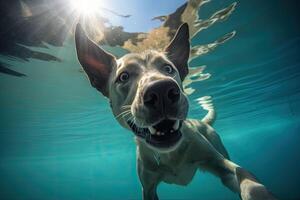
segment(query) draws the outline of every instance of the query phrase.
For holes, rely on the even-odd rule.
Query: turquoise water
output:
[[[0,56],[0,60],[10,65],[12,69],[24,73],[27,77],[15,77],[0,73],[1,104],[0,111],[0,199],[141,199],[141,187],[136,173],[135,146],[132,134],[119,126],[112,116],[107,100],[93,89],[82,72],[77,60],[72,35],[65,40],[63,47],[56,47],[49,45],[49,49],[31,47],[35,50],[48,52],[60,58],[63,62],[45,61],[34,59],[24,62],[10,57]],[[281,199],[300,199],[299,187],[300,183],[299,131],[300,101],[300,34],[297,22],[299,18],[297,1],[244,1],[239,2],[236,10],[228,20],[217,24],[195,36],[192,41],[193,44],[206,44],[233,30],[237,31],[236,36],[212,52],[192,61],[189,66],[207,65],[205,72],[212,74],[208,80],[191,84],[196,91],[190,97],[190,108],[189,117],[194,118],[201,118],[205,113],[194,99],[207,95],[211,95],[219,117],[214,125],[230,154],[232,160],[251,171],[275,194]],[[163,184],[159,186],[158,193],[161,199],[238,199],[237,195],[232,193],[223,186],[217,178],[208,173],[198,172],[193,181],[186,187]],[[206,18],[219,8],[227,5],[232,1],[213,1],[203,7],[200,17]]]

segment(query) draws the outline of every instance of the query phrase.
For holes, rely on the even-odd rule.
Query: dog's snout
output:
[[[180,97],[180,90],[178,86],[174,81],[170,80],[160,80],[152,83],[148,86],[144,94],[143,99],[144,101],[144,105],[151,109],[159,109],[163,107],[167,107],[172,105],[179,101]]]
[[[144,96],[144,104],[148,107],[158,107],[159,99],[159,97],[157,93],[151,91],[147,91]]]
[[[175,87],[171,88],[167,91],[168,99],[171,103],[174,103],[178,101],[180,97],[180,91],[178,87]]]

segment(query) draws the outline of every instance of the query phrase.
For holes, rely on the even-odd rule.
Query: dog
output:
[[[239,193],[242,200],[272,200],[276,197],[248,171],[231,161],[227,152],[219,136],[212,127],[216,112],[210,110],[204,120],[187,119],[189,105],[187,97],[183,91],[182,82],[188,74],[188,61],[190,52],[189,27],[185,22],[178,29],[170,44],[161,52],[150,50],[140,53],[129,53],[118,59],[100,47],[88,38],[81,25],[77,24],[75,32],[75,40],[78,59],[89,79],[92,86],[108,98],[113,113],[120,125],[134,133],[137,146],[137,169],[142,188],[143,200],[157,200],[158,196],[156,191],[160,182],[182,185],[186,185],[191,182],[198,169],[208,171],[219,177],[224,185],[233,191]]]

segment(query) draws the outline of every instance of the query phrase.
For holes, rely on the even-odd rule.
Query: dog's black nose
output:
[[[147,88],[145,92],[143,97],[144,103],[145,106],[151,109],[159,109],[171,106],[179,101],[180,97],[180,90],[178,85],[174,81],[170,80],[158,80],[160,81],[155,81],[151,83],[150,84]]]

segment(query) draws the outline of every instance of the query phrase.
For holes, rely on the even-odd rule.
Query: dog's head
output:
[[[109,98],[113,113],[121,125],[133,131],[140,140],[153,148],[163,149],[167,149],[174,146],[181,138],[180,128],[182,121],[186,118],[188,110],[188,101],[186,96],[183,92],[182,82],[188,73],[188,61],[190,49],[188,24],[184,24],[179,27],[174,38],[166,48],[164,52],[160,52],[151,50],[139,54],[135,53],[128,54],[117,60],[114,56],[102,49],[88,38],[80,25],[77,25],[75,34],[76,46],[78,58],[92,85],[105,96]]]

